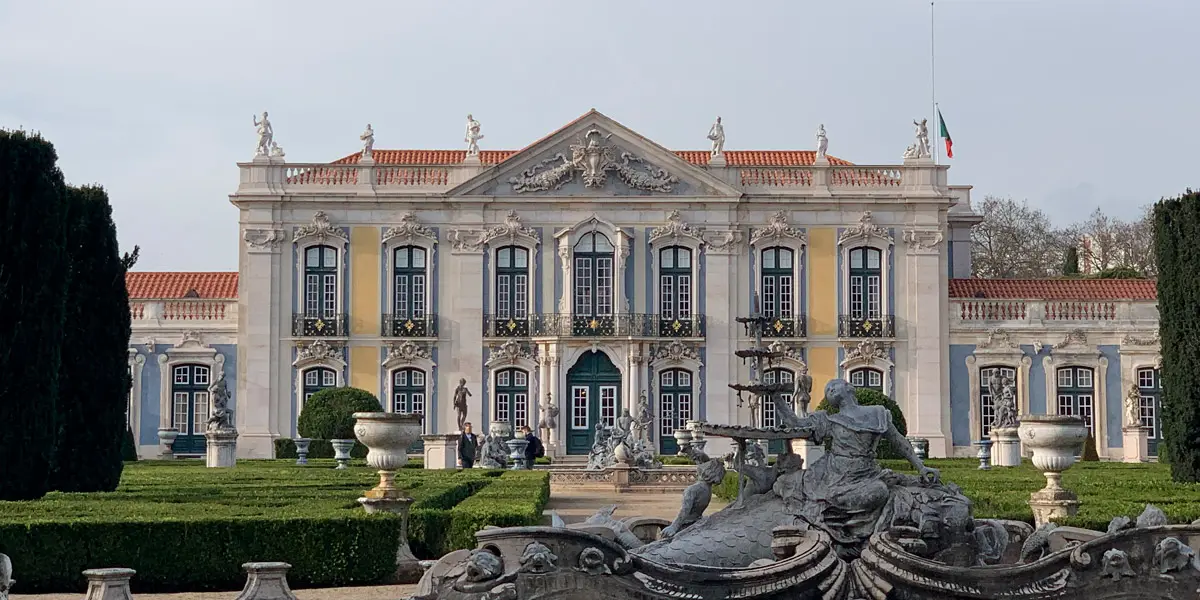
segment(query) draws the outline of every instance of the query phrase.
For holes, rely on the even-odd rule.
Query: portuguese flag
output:
[[[953,142],[939,108],[938,111],[938,117],[940,129],[940,137],[945,139],[946,154],[948,158],[953,158],[953,152],[952,150]]]

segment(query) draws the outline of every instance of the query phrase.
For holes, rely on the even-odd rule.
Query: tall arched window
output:
[[[201,365],[177,365],[172,370],[172,424],[178,433],[173,449],[176,454],[198,454],[205,451],[205,429],[209,415],[209,403],[210,367]]]
[[[529,301],[529,250],[519,246],[506,246],[496,250],[496,322],[501,335],[528,335]]]
[[[1057,369],[1057,400],[1058,414],[1076,416],[1081,417],[1089,431],[1095,436],[1093,413],[1094,407],[1094,386],[1093,369],[1084,367],[1065,367]]]
[[[1159,369],[1149,368],[1138,368],[1137,373],[1137,381],[1140,395],[1139,404],[1139,413],[1142,426],[1148,428],[1148,452],[1152,455],[1157,455],[1157,447],[1162,438],[1161,400],[1162,390],[1161,373]]]
[[[607,237],[600,233],[594,232],[583,235],[576,244],[574,250],[574,321],[573,328],[576,333],[611,334],[614,327],[612,315],[614,314],[614,247]]]
[[[323,367],[314,367],[304,371],[303,382],[303,400],[306,402],[313,394],[324,389],[329,389],[337,387],[337,375],[335,371],[331,369]]]
[[[402,246],[394,250],[393,259],[393,314],[390,335],[410,337],[423,337],[429,335],[427,296],[427,250],[419,246]]]
[[[426,376],[423,370],[415,368],[401,368],[392,372],[392,412],[399,414],[424,414],[426,394]]]
[[[995,408],[998,398],[994,397],[991,388],[991,384],[993,376],[999,377],[998,382],[1001,388],[1009,382],[1015,382],[1016,372],[1012,367],[993,366],[980,368],[980,381],[979,414],[982,439],[989,439],[990,432],[995,418]]]
[[[682,369],[667,369],[659,372],[660,453],[673,454],[679,450],[673,437],[675,430],[685,427],[687,421],[693,419],[693,403],[692,372]]]
[[[761,426],[766,427],[773,427],[779,425],[778,410],[788,410],[792,397],[792,393],[776,394],[773,398],[764,398],[760,411]],[[764,371],[762,379],[764,384],[773,384],[780,383],[793,384],[795,380],[795,374],[792,370],[784,368],[775,368]],[[777,453],[783,452],[784,440],[769,440],[768,445],[768,452]]]
[[[664,248],[660,251],[658,296],[659,300],[659,328],[661,336],[692,336],[692,293],[691,289],[693,277],[692,252],[689,248],[677,246]]]
[[[762,250],[762,311],[764,315],[788,318],[793,316],[794,293],[794,255],[791,249],[780,247],[772,247]]]
[[[510,424],[514,430],[524,425],[529,425],[529,388],[528,373],[524,370],[516,368],[511,368],[497,371],[495,377],[495,421]]]
[[[850,250],[849,281],[849,301],[850,315],[852,319],[879,319],[881,314],[882,272],[882,253],[879,249],[868,247],[861,247]]]
[[[304,269],[305,276],[304,299],[304,313],[306,317],[333,318],[337,310],[337,250],[332,247],[322,245],[308,247],[305,252]]]

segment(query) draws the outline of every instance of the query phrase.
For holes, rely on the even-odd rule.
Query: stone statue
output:
[[[723,156],[725,139],[725,135],[720,117],[718,116],[715,123],[713,124],[707,137],[712,142],[711,153],[711,157],[716,157]]]
[[[747,443],[745,456],[742,459],[743,464],[754,466],[764,467],[768,466],[768,461],[765,452],[761,443],[752,440]]]
[[[598,470],[611,466],[613,457],[610,453],[610,446],[609,442],[611,437],[610,430],[601,422],[596,424],[594,431],[594,438],[592,447],[589,453],[587,470]]]
[[[271,152],[273,140],[273,129],[268,119],[268,112],[264,111],[261,116],[261,122],[256,116],[252,122],[257,129],[258,140],[256,152],[256,156],[268,156]]]
[[[364,142],[364,147],[362,155],[363,159],[373,158],[373,147],[375,139],[373,130],[371,124],[368,124],[364,133],[360,135],[360,140]]]
[[[479,122],[473,119],[473,116],[469,114],[467,118],[466,132],[464,140],[468,145],[467,150],[467,156],[477,156],[480,150],[477,142],[485,137],[480,133],[481,127]]]
[[[996,429],[1010,429],[1018,426],[1016,399],[1015,384],[1011,379],[1005,378],[1000,388],[1000,396],[994,396],[993,403],[995,414],[992,427]]]
[[[487,435],[485,439],[479,463],[482,468],[499,469],[505,468],[509,455],[509,451],[502,437],[498,435]]]
[[[211,415],[207,423],[207,431],[227,431],[234,430],[232,419],[232,411],[228,407],[230,393],[223,373],[218,373],[217,377],[210,385],[208,389],[212,405]]]
[[[660,539],[669,539],[684,529],[700,520],[711,501],[712,495],[712,487],[721,483],[725,477],[726,469],[720,460],[709,459],[702,461],[697,461],[697,481],[685,489],[680,510],[673,522],[659,534]]]
[[[807,415],[811,399],[812,378],[808,370],[807,365],[801,368],[795,380],[795,387],[792,399],[793,406],[796,413],[802,417]]]
[[[1141,396],[1139,386],[1133,385],[1126,396],[1124,402],[1124,426],[1129,427],[1137,427],[1142,426],[1141,416],[1140,412]]]
[[[823,123],[818,127],[817,136],[817,144],[816,159],[827,159],[826,154],[828,146],[828,141]]]
[[[616,420],[614,431],[614,435],[618,435],[622,437],[627,436],[633,433],[634,420],[630,413],[629,409],[625,408],[620,416]]]
[[[639,398],[638,407],[638,416],[634,424],[636,430],[639,438],[647,441],[650,439],[651,427],[653,423],[653,419],[648,399],[645,391],[642,391]]]
[[[12,587],[16,582],[12,578],[12,564],[10,559],[7,555],[0,553],[0,600],[7,600]]]
[[[274,141],[272,141],[269,154],[271,157],[282,158],[285,156],[284,150]]]
[[[472,395],[466,386],[466,379],[462,377],[454,393],[453,405],[457,415],[457,420],[458,432],[462,432],[465,423],[467,419],[468,405],[467,399]]]
[[[927,158],[931,156],[928,131],[927,126],[927,118],[920,121],[912,121],[916,128],[916,137],[914,145],[915,149],[915,154],[914,158]]]
[[[547,391],[545,403],[541,407],[547,416],[543,421],[544,428],[553,430],[557,428],[559,409],[553,402],[551,393]]]

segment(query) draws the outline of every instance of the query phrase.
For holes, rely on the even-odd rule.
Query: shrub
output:
[[[535,526],[541,524],[544,510],[550,495],[549,474],[543,471],[505,471],[499,480],[450,510],[450,526],[447,538],[447,551],[476,547],[475,533],[486,526],[505,527]]]
[[[859,404],[865,406],[884,406],[891,412],[893,423],[901,435],[907,435],[907,424],[901,409],[894,400],[878,391],[865,388],[855,388],[855,396]],[[881,439],[877,448],[877,456],[882,459],[898,459],[902,457],[887,439]],[[826,410],[830,415],[838,412],[826,399],[822,399],[816,410]]]
[[[1081,458],[1082,461],[1099,461],[1100,459],[1097,451],[1095,437],[1090,431],[1085,439],[1085,443],[1082,451]]]
[[[66,322],[61,359],[58,411],[59,431],[54,464],[51,471],[51,487],[61,491],[111,491],[117,488],[123,466],[122,447],[128,427],[125,417],[131,382],[127,367],[130,326],[129,300],[111,207],[106,192],[99,187],[68,188],[69,207],[74,212],[68,250],[71,262],[71,273],[66,300]]]
[[[4,318],[0,320],[0,338],[5,349],[0,355],[0,373],[4,379],[0,393],[0,500],[36,499],[47,493],[58,428],[56,414],[59,390],[59,374],[69,262],[65,247],[69,214],[63,175],[56,165],[57,156],[52,145],[40,137],[0,130],[0,215],[0,245],[6,249],[0,256],[0,306],[4,306]]]
[[[132,430],[127,427],[123,438],[121,450],[121,459],[126,462],[137,461],[138,459],[136,445]]]
[[[314,439],[310,441],[307,459],[329,459],[334,458],[335,454],[330,440]],[[294,440],[285,438],[274,440],[275,458],[280,459],[297,459],[298,455]],[[364,445],[356,441],[350,453],[351,457],[357,459],[365,458],[368,450]]]
[[[1196,277],[1196,265],[1200,258],[1200,247],[1195,243],[1200,237],[1200,193],[1189,190],[1182,197],[1159,201],[1154,209],[1154,243],[1159,275],[1157,283],[1162,362],[1162,407],[1163,439],[1160,445],[1160,459],[1169,458],[1173,480],[1181,482],[1200,482],[1200,396],[1197,392],[1200,387],[1200,277]]]
[[[353,414],[357,412],[382,412],[382,407],[378,399],[368,391],[350,387],[341,387],[322,390],[316,393],[306,401],[298,420],[298,431],[302,437],[324,440],[355,439]]]

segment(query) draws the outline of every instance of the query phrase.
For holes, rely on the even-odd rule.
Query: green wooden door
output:
[[[175,455],[200,455],[206,452],[206,441],[204,435],[209,415],[209,396],[208,387],[211,381],[211,374],[209,366],[195,365],[177,365],[172,370],[172,425],[179,433],[172,447]]]
[[[594,440],[595,427],[599,423],[609,426],[614,425],[620,403],[621,376],[616,367],[603,352],[591,351],[582,355],[567,374],[567,392],[570,400],[567,426],[566,447],[567,454],[584,455],[589,453]]]

